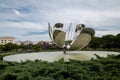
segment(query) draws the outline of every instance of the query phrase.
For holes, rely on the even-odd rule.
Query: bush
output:
[[[33,62],[34,61],[29,61],[20,63],[10,62],[1,62],[0,65],[0,80],[119,80],[120,78],[120,55],[114,56],[116,55],[108,55],[108,58],[100,57],[96,55],[98,59],[92,59],[88,61],[71,60],[68,62],[64,62],[64,59],[62,59],[56,62],[49,62],[37,60]]]

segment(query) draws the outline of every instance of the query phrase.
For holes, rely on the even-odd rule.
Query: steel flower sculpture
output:
[[[63,52],[66,53],[66,50],[70,49],[75,50],[80,50],[87,46],[91,40],[95,33],[94,29],[87,27],[86,28],[84,24],[79,24],[77,25],[75,30],[74,33],[75,34],[71,34],[73,33],[72,27],[72,23],[70,24],[66,32],[64,31],[63,30],[63,24],[61,23],[56,23],[52,28],[49,22],[48,24],[48,27],[49,35],[53,43],[55,43],[58,47],[63,48]]]

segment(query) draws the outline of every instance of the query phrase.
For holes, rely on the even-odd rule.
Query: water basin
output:
[[[61,59],[62,58],[64,58],[65,61],[69,61],[69,59],[79,60],[83,61],[84,60],[90,60],[92,58],[96,59],[96,56],[93,54],[96,54],[101,57],[107,57],[107,55],[112,55],[112,54],[116,55],[120,54],[119,52],[105,51],[68,51],[67,54],[63,54],[63,52],[62,51],[59,51],[55,52],[43,52],[31,53],[27,53],[19,54],[11,55],[3,57],[3,60],[6,61],[15,62],[19,62],[29,60],[34,61],[35,60],[39,60],[51,62],[57,61]]]

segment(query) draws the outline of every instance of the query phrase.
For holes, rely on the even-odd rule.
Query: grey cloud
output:
[[[86,26],[94,28],[98,33],[96,34],[99,35],[101,34],[101,31],[105,33],[105,31],[109,33],[109,31],[116,30],[120,30],[119,24],[120,18],[120,0],[86,0],[88,1],[82,0],[0,0],[0,29],[4,31],[1,35],[5,35],[10,34],[5,31],[6,27],[7,28],[9,28],[10,32],[11,30],[15,30],[11,33],[11,35],[16,34],[15,36],[21,36],[21,38],[25,38],[22,35],[23,32],[25,34],[30,32],[33,30],[34,33],[35,31],[39,32],[39,30],[43,30],[43,31],[47,30],[47,23],[49,22],[54,25],[57,22],[61,22],[65,24],[65,29],[72,21],[73,25],[75,25],[81,23],[85,24]],[[15,10],[17,10],[19,14],[15,13],[14,9]],[[21,31],[17,31],[21,34],[17,34],[16,31],[19,30]],[[29,38],[32,38],[34,36],[29,36]],[[21,29],[16,29],[19,27]],[[2,25],[3,28],[1,28]],[[118,32],[120,31],[115,31]],[[11,28],[13,29],[10,29]],[[47,37],[47,34],[46,35]]]

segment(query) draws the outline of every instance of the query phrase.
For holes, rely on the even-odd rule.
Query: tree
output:
[[[104,42],[103,48],[108,48],[109,49],[114,47],[115,36],[113,35],[106,35],[101,38]]]
[[[0,52],[4,52],[5,48],[5,45],[0,45]]]
[[[116,36],[115,45],[116,43],[115,47],[117,48],[120,48],[120,34],[117,34]]]
[[[37,52],[42,50],[40,45],[36,44],[33,46],[33,50]]]
[[[117,36],[111,35],[105,35],[100,38],[101,37],[93,37],[92,41],[90,42],[89,47],[94,49],[99,48],[112,50],[116,50],[119,51],[120,47],[120,34],[115,35]]]
[[[18,48],[17,44],[10,43],[6,43],[8,44],[5,44],[5,52],[10,51],[11,52],[12,51],[16,51]]]
[[[102,42],[101,38],[97,37],[93,37],[92,41],[90,42],[89,47],[92,48],[96,49],[97,48],[101,48]]]

